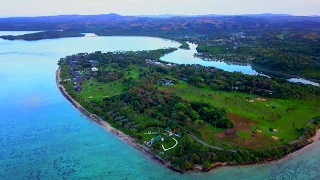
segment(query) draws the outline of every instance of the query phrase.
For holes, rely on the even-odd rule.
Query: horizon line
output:
[[[0,16],[0,18],[23,18],[42,17],[46,17],[65,16],[89,16],[108,15],[113,15],[111,14],[122,16],[145,17],[149,17],[170,16],[174,17],[185,16],[249,16],[268,15],[276,15],[281,16],[281,15],[285,16],[302,17],[311,17],[320,16],[320,13],[318,16],[317,14],[313,15],[300,15],[281,13],[262,13],[242,14],[169,14],[171,13],[163,14],[143,14],[127,15],[115,13],[101,13],[97,14],[62,14],[42,15],[27,15],[7,16]]]

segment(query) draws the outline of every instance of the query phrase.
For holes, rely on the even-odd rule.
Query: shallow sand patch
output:
[[[277,141],[278,139],[279,141],[279,137],[275,136],[272,136],[273,139]]]

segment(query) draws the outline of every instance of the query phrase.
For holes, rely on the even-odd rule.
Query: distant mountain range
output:
[[[141,17],[158,18],[164,18],[181,17],[193,17],[210,16],[216,17],[219,16],[250,16],[267,17],[285,16],[294,16],[290,14],[277,14],[265,13],[263,14],[246,14],[230,15],[226,15],[214,14],[198,15],[190,15],[174,14],[170,14],[154,15],[138,15],[136,16]]]
[[[34,31],[45,30],[54,30],[58,29],[62,30],[78,32],[94,32],[103,35],[145,35],[164,34],[172,36],[179,35],[197,35],[206,34],[214,32],[230,32],[248,30],[262,30],[268,28],[274,29],[289,28],[312,29],[320,29],[320,16],[295,16],[288,14],[256,14],[234,15],[219,15],[215,14],[203,15],[183,15],[175,14],[153,15],[129,16],[124,16],[114,13],[109,14],[91,15],[67,15],[51,16],[29,17],[20,17],[0,18],[0,30],[16,31],[23,30],[30,30]]]
[[[122,15],[115,13],[108,13],[110,14],[104,14],[88,15],[72,14],[68,15],[64,15],[44,16],[16,16],[12,17],[4,16],[0,17],[1,18],[31,18],[50,17],[61,17],[80,16],[78,17],[86,16],[91,17],[95,16],[99,16],[114,17],[114,18],[119,17],[137,17],[156,18],[163,18],[182,17],[214,17],[233,16],[248,16],[267,17],[275,17],[280,16],[285,17],[283,16],[300,17],[319,17],[320,15],[304,16],[299,16],[288,14],[274,14],[270,13],[256,14],[228,14],[224,15],[218,14],[213,14],[193,15],[173,14],[169,14],[149,15]]]

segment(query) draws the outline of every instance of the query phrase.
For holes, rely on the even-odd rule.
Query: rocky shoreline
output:
[[[113,134],[132,147],[141,152],[147,157],[153,160],[167,168],[171,170],[182,174],[186,172],[209,172],[220,167],[233,166],[242,166],[255,165],[267,163],[275,162],[291,155],[301,150],[305,147],[311,144],[315,141],[320,139],[320,128],[317,132],[315,136],[300,143],[294,148],[293,152],[284,156],[280,158],[273,158],[265,160],[260,162],[252,163],[244,163],[222,162],[218,162],[213,164],[211,168],[206,170],[202,165],[194,165],[193,170],[184,171],[178,170],[170,166],[170,162],[166,162],[160,157],[151,152],[149,148],[136,142],[133,138],[125,134],[121,131],[113,127],[107,122],[101,118],[94,114],[90,113],[86,110],[66,92],[65,88],[59,83],[61,82],[60,75],[60,66],[56,73],[56,84],[58,88],[64,97],[77,109],[85,116],[89,119],[99,124],[105,129]]]

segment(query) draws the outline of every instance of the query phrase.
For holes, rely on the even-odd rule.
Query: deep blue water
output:
[[[181,175],[164,168],[151,160],[96,124],[81,115],[60,93],[55,84],[55,72],[57,68],[56,64],[59,58],[74,53],[81,52],[127,50],[137,50],[156,49],[164,47],[179,47],[177,43],[154,38],[132,37],[93,37],[91,38],[73,38],[37,41],[33,42],[0,40],[0,176],[0,180],[15,179],[129,179],[269,179],[317,179],[320,175],[320,142],[318,141],[306,150],[298,153],[292,157],[270,164],[255,166],[222,168],[205,174],[187,174]],[[181,58],[177,56],[176,61]]]

